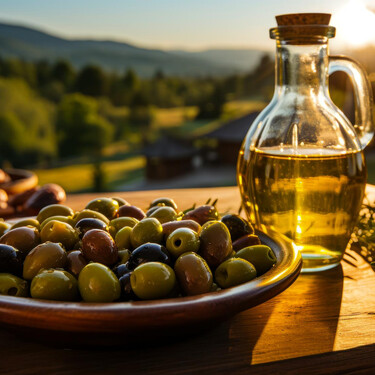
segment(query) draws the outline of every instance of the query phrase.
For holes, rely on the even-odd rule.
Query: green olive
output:
[[[114,218],[115,218],[120,206],[118,201],[111,198],[107,198],[103,197],[101,198],[97,198],[92,200],[87,204],[85,208],[88,209],[102,213],[105,216],[110,220]]]
[[[8,231],[0,238],[0,243],[12,246],[21,252],[24,257],[36,246],[40,243],[40,237],[39,232],[36,228],[32,227],[22,227],[18,228],[15,228]]]
[[[233,250],[224,260],[224,261],[232,258],[236,257],[236,252]]]
[[[132,246],[136,248],[141,245],[148,242],[155,243],[161,243],[163,238],[163,229],[160,223],[157,219],[153,218],[145,218],[138,223],[132,228],[132,232],[130,237]]]
[[[125,199],[118,197],[113,197],[110,199],[112,199],[118,202],[119,206],[120,207],[124,205],[130,205]]]
[[[98,263],[90,263],[83,268],[79,275],[78,281],[79,289],[82,297],[85,302],[111,302],[120,298],[121,292],[120,283],[115,274],[105,265]]]
[[[177,205],[174,201],[173,199],[165,197],[160,197],[162,198],[158,198],[152,201],[149,207],[150,208],[154,207],[155,206],[168,206],[174,209],[175,210],[177,210]]]
[[[118,253],[120,261],[118,262],[121,264],[125,264],[128,260],[130,258],[131,252],[127,249],[123,249],[125,250],[119,250]]]
[[[132,232],[132,228],[130,227],[124,227],[118,231],[115,237],[115,241],[118,248],[119,249],[130,249],[131,247],[131,242],[130,237]]]
[[[162,204],[157,206],[152,207],[147,210],[146,215],[148,217],[150,217],[150,215],[161,207],[163,207],[166,205]]]
[[[252,263],[257,271],[257,277],[263,274],[269,270],[275,264],[277,260],[275,255],[271,248],[265,245],[253,245],[255,246],[250,246],[242,249],[237,252],[236,257],[244,259]]]
[[[213,278],[211,271],[205,260],[197,254],[193,252],[188,252],[183,254],[176,260],[174,268],[177,278],[183,291],[188,295],[196,295],[209,292],[212,288]]]
[[[50,242],[46,242],[37,246],[32,250],[29,253],[26,257],[23,266],[23,278],[27,280],[31,280],[41,269],[58,268],[64,268],[67,262],[67,255],[64,249],[61,244]]]
[[[225,225],[225,224],[219,221],[209,221],[203,225],[200,234],[200,252],[204,259],[206,260],[210,267],[216,268],[219,264],[223,262],[226,257],[232,252],[232,244],[229,230]]]
[[[72,216],[52,216],[44,220],[40,225],[40,232],[44,227],[45,225],[54,220],[66,223],[72,226],[73,228],[74,224],[74,221]]]
[[[165,206],[166,207],[161,207],[156,210],[152,213],[151,213],[149,217],[158,219],[161,224],[172,221],[174,221],[177,219],[177,215],[175,210],[171,207]]]
[[[108,226],[109,222],[109,219],[104,215],[99,212],[93,210],[87,209],[85,209],[75,213],[73,217],[74,223],[75,224],[84,218],[96,218],[101,220],[107,224]]]
[[[26,297],[28,294],[28,282],[16,276],[9,273],[0,273],[0,294],[5,295],[21,297]]]
[[[175,285],[176,281],[175,273],[171,267],[163,263],[157,262],[150,262],[139,265],[130,275],[131,287],[134,293],[140,298],[146,300],[164,298],[168,296],[172,291]]]
[[[46,220],[48,218],[52,216],[72,216],[74,215],[74,211],[70,208],[64,205],[58,204],[52,204],[41,209],[36,219],[40,224]]]
[[[21,227],[29,226],[34,227],[39,230],[40,226],[39,222],[35,219],[30,218],[26,219],[20,220],[13,224],[10,229],[13,229]]]
[[[48,270],[43,270],[36,275],[32,280],[30,288],[30,293],[33,298],[62,301],[75,301],[79,299],[78,283],[74,276],[66,271],[58,269],[46,269]]]
[[[243,259],[239,258],[232,258],[225,261],[216,268],[215,275],[215,279],[218,285],[223,288],[227,288],[235,286],[249,281],[255,278],[257,274],[255,267],[249,262]]]
[[[11,224],[8,223],[4,221],[0,221],[0,236],[1,236],[5,233],[11,228]]]
[[[182,254],[186,252],[198,252],[200,244],[199,235],[191,229],[187,228],[178,228],[169,235],[166,242],[166,247],[169,252],[174,258],[178,258]]]
[[[133,228],[139,221],[135,218],[131,217],[120,217],[110,221],[109,226],[109,232],[114,239],[116,235],[116,234],[121,228],[125,227],[129,227]]]
[[[41,238],[42,242],[50,241],[62,244],[66,250],[71,250],[74,246],[79,240],[79,236],[76,230],[70,225],[56,220],[52,220],[45,225],[41,231]]]

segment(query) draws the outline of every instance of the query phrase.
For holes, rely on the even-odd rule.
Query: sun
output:
[[[332,20],[331,24],[337,28],[337,39],[343,44],[349,47],[362,47],[371,44],[375,44],[375,11],[370,10],[361,0],[352,0],[344,5],[338,12],[333,14]]]

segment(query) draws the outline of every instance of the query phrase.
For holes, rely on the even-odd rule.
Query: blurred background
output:
[[[375,89],[375,1],[356,0],[300,0],[274,1],[208,0],[108,1],[68,0],[62,2],[17,0],[1,3],[0,18],[0,167],[28,168],[36,172],[41,184],[52,182],[60,184],[68,193],[235,185],[235,166],[239,147],[251,123],[272,97],[274,81],[274,41],[269,39],[268,29],[276,25],[274,15],[296,12],[325,12],[333,14],[331,24],[337,28],[337,37],[330,41],[331,53],[351,55],[364,65]],[[337,73],[330,80],[330,93],[336,104],[352,119],[353,105],[351,86],[344,75]],[[375,184],[375,154],[371,145],[366,149],[370,182]]]

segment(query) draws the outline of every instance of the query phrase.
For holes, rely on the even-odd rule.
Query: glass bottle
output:
[[[303,272],[309,272],[328,269],[339,264],[354,228],[363,198],[367,175],[363,149],[371,140],[374,132],[372,120],[372,91],[365,72],[357,63],[346,57],[328,55],[328,39],[335,35],[335,27],[328,26],[330,15],[322,14],[295,14],[276,17],[279,26],[270,30],[270,37],[276,40],[276,78],[274,95],[270,103],[259,115],[251,126],[240,150],[237,167],[237,179],[245,211],[257,228],[266,232],[278,233],[300,251],[303,259]],[[352,125],[330,98],[328,88],[328,74],[338,70],[346,72],[351,79],[354,88],[356,125]]]

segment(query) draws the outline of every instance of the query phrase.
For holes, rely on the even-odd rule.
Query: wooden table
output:
[[[375,373],[375,273],[368,264],[356,253],[350,251],[350,255],[341,266],[326,272],[301,275],[291,287],[275,298],[259,306],[242,313],[213,330],[196,337],[160,345],[155,337],[156,346],[139,348],[80,349],[63,350],[32,342],[26,342],[8,331],[0,330],[0,374],[61,374],[84,373],[97,374],[110,373],[137,374],[141,373],[160,374],[192,374],[279,373],[312,374]],[[237,188],[225,188],[172,190],[118,193],[107,195],[123,197],[133,204],[141,206],[159,196],[171,196],[182,207],[188,207],[193,203],[204,204],[208,197],[219,198],[218,205],[219,211],[236,211],[241,203]],[[76,209],[82,209],[87,201],[98,195],[83,194],[68,197],[67,204]],[[51,337],[51,344],[56,341],[58,337]],[[375,192],[374,188],[368,187],[371,193]]]

